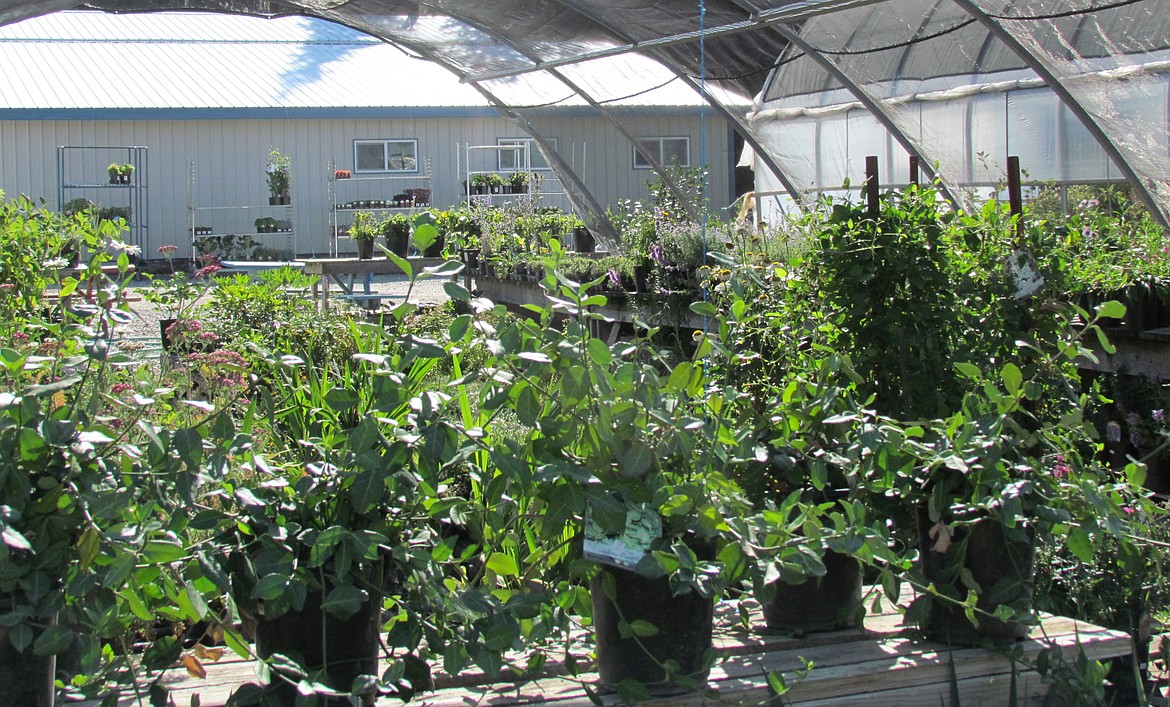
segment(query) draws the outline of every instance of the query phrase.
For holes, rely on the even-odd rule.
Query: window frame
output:
[[[631,145],[632,161],[632,168],[636,170],[649,170],[654,168],[650,163],[640,164],[641,156],[638,149],[639,144],[652,152],[657,160],[666,168],[674,163],[664,158],[664,146],[667,141],[682,141],[685,145],[685,163],[679,162],[679,168],[690,168],[691,148],[691,136],[672,135],[674,136],[657,136],[639,137],[635,139],[635,143]]]
[[[419,155],[419,142],[417,138],[396,138],[374,139],[353,139],[353,155],[354,173],[375,175],[380,174],[418,174],[420,160]],[[358,151],[360,146],[381,144],[383,148],[383,169],[361,169],[359,165]],[[413,168],[395,169],[391,168],[391,154],[389,150],[391,144],[410,144],[413,148]],[[404,164],[408,155],[403,154]]]
[[[552,168],[543,158],[535,140],[530,137],[505,137],[496,137],[496,147],[519,146],[526,143],[528,146],[530,167],[531,171],[551,172]],[[505,150],[497,150],[497,172],[508,172],[519,171],[520,166],[505,167],[502,162],[502,156]],[[559,147],[557,138],[547,138],[555,152]],[[534,164],[534,159],[539,159],[543,162],[543,166]]]

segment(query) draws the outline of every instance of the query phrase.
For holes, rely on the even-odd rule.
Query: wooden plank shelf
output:
[[[1013,681],[1013,662],[1001,652],[984,648],[948,646],[923,640],[901,623],[901,615],[892,611],[866,617],[864,628],[793,637],[768,633],[758,612],[752,611],[748,628],[740,624],[734,605],[725,602],[718,607],[714,643],[720,657],[707,681],[711,693],[673,694],[642,703],[663,707],[708,704],[765,704],[773,697],[766,675],[779,671],[791,688],[784,703],[806,707],[896,705],[906,707],[950,705],[955,689],[963,704],[1009,704]],[[548,704],[557,707],[584,707],[592,704],[581,685],[595,682],[594,673],[568,678],[562,665],[550,662],[538,677],[491,680],[480,672],[446,677],[435,667],[435,690],[416,697],[410,704],[432,707],[452,707]],[[1129,635],[1063,617],[1045,616],[1022,643],[1012,646],[1032,661],[1046,648],[1057,647],[1072,661],[1080,650],[1090,659],[1102,661],[1132,653]],[[172,688],[175,704],[191,704],[194,697],[204,707],[224,705],[232,691],[243,683],[255,681],[255,665],[229,654],[219,662],[206,664],[207,678],[192,679],[180,667],[168,672],[163,681]],[[1050,687],[1037,674],[1017,666],[1014,682],[1019,705],[1041,705]],[[573,652],[588,666],[587,635],[573,636]],[[814,667],[801,679],[796,674],[810,660]],[[620,704],[615,695],[602,695],[605,705]],[[378,700],[378,705],[401,705],[400,700]],[[516,656],[515,664],[524,664],[523,656]],[[128,698],[119,705],[135,704]]]
[[[705,329],[703,318],[690,311],[689,307],[694,295],[687,297],[669,294],[650,294],[598,293],[607,295],[607,305],[591,307],[591,310],[614,322],[623,323],[633,322],[635,317],[652,326],[676,326],[691,329]],[[538,283],[477,277],[474,282],[477,294],[495,302],[519,308],[528,305],[547,307],[552,305]]]
[[[1116,350],[1111,354],[1104,351],[1092,336],[1087,342],[1094,353],[1096,361],[1082,357],[1076,361],[1078,368],[1090,371],[1135,375],[1141,375],[1157,381],[1170,381],[1170,327],[1137,332],[1118,330],[1105,330],[1110,342]]]

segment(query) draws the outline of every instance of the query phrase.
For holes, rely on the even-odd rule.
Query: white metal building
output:
[[[117,206],[126,197],[122,190],[101,188],[109,162],[124,161],[126,150],[76,149],[144,145],[146,158],[137,178],[145,204],[140,244],[146,257],[154,257],[158,246],[174,243],[188,254],[192,208],[267,205],[266,160],[272,147],[292,158],[292,208],[297,253],[323,255],[331,251],[331,176],[336,169],[405,178],[387,191],[421,186],[429,165],[432,204],[443,207],[463,200],[467,147],[529,140],[514,122],[503,118],[481,93],[441,67],[351,28],[310,17],[261,18],[207,13],[177,12],[122,15],[83,11],[54,13],[0,27],[0,177],[0,190],[44,198],[52,205],[81,196]],[[542,116],[541,130],[603,208],[626,198],[642,198],[653,172],[630,143],[630,136],[666,161],[677,155],[688,165],[709,164],[712,205],[723,206],[732,201],[733,137],[724,120],[706,115],[694,90],[667,77],[652,91],[644,91],[647,74],[657,67],[627,62],[615,63],[609,83],[616,97],[636,65],[636,87],[607,107],[622,116],[620,129],[591,106],[567,98],[525,108]],[[251,217],[268,212],[224,209],[223,213],[197,213],[196,221],[210,220],[217,231],[247,232]],[[387,154],[413,150],[415,159],[399,162],[390,157],[380,167],[355,163],[355,155],[385,149]],[[490,149],[470,165],[473,170],[507,169]],[[568,198],[550,193],[544,203],[571,208]],[[535,147],[531,157],[534,169],[548,165]],[[559,191],[551,172],[544,191]]]

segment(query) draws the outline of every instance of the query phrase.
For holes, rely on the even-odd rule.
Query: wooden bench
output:
[[[767,674],[779,672],[790,687],[784,703],[807,707],[896,705],[902,707],[953,705],[952,695],[957,693],[963,705],[1007,705],[1014,682],[1019,705],[1040,704],[1050,687],[1035,672],[1014,664],[1004,653],[982,648],[954,647],[926,641],[901,625],[901,616],[892,611],[866,617],[864,630],[854,629],[795,637],[767,634],[756,612],[748,628],[741,627],[734,606],[722,603],[717,611],[715,647],[721,656],[708,679],[717,699],[699,694],[673,695],[642,703],[663,706],[699,705],[725,701],[732,704],[765,704],[772,695]],[[550,660],[539,676],[522,680],[490,678],[474,671],[447,677],[434,665],[435,690],[418,696],[409,704],[445,707],[551,704],[557,707],[582,707],[593,704],[581,686],[597,679],[591,673],[569,680],[562,666]],[[1047,648],[1056,647],[1072,662],[1081,650],[1088,659],[1102,661],[1131,654],[1129,635],[1063,617],[1048,616],[1016,647],[1030,661]],[[196,696],[203,707],[221,706],[240,684],[255,681],[255,665],[228,652],[219,663],[203,663],[208,675],[203,679],[191,678],[179,667],[162,678],[171,688],[175,704],[188,704]],[[583,633],[574,640],[574,653],[587,666],[587,638]],[[613,694],[601,697],[607,706],[620,703]],[[802,678],[797,675],[809,660],[814,667]],[[401,705],[399,701],[384,699],[377,705]],[[128,698],[118,703],[128,707],[135,702]],[[516,656],[515,664],[524,665],[524,656]],[[563,654],[563,649],[553,649],[549,655]]]

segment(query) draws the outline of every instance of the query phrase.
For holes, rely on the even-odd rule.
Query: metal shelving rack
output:
[[[526,172],[532,174],[529,146],[525,144],[505,144],[483,145],[457,144],[457,162],[461,153],[463,157],[461,165],[457,164],[456,172],[464,178],[464,197],[468,204],[474,199],[491,204],[500,201],[506,201],[521,196],[530,196],[535,204],[539,200],[539,183],[530,180],[527,192],[515,193],[474,194],[472,183],[474,177],[480,175],[498,174],[504,176],[514,172]],[[503,152],[515,152],[515,159],[513,163],[518,167],[511,170],[499,170],[500,156]],[[473,159],[483,154],[491,155],[492,169],[472,169]],[[475,161],[482,163],[483,157]]]
[[[68,146],[58,146],[57,159],[58,207],[63,211],[69,192],[79,192],[88,198],[87,192],[99,206],[129,206],[130,211],[128,244],[140,247],[143,257],[148,257],[151,251],[149,225],[149,204],[148,193],[149,173],[148,148],[144,146]],[[107,165],[114,162],[127,163],[135,168],[128,184],[113,184],[108,182]],[[125,199],[116,204],[101,204],[96,197],[100,193],[124,195]]]
[[[420,161],[422,168],[418,173],[352,176],[340,179],[336,178],[337,166],[335,160],[330,166],[329,177],[331,251],[331,257],[338,257],[338,240],[347,236],[341,235],[341,230],[346,224],[342,224],[342,218],[359,210],[383,212],[408,212],[418,208],[425,208],[433,203],[433,189],[430,159]],[[415,182],[413,186],[430,191],[430,196],[425,203],[413,203],[402,206],[388,205],[393,202],[389,196],[383,195],[377,198],[357,199],[341,202],[342,190],[361,192],[363,189],[367,197],[381,186],[396,182]],[[371,206],[342,206],[353,201],[387,203],[387,205]]]
[[[188,164],[187,196],[188,210],[188,227],[191,238],[193,260],[199,256],[198,242],[207,238],[230,236],[252,238],[254,242],[263,243],[264,239],[284,237],[284,246],[280,260],[291,261],[297,256],[297,245],[293,204],[277,205],[243,205],[199,206],[195,196],[196,191],[197,171],[195,163],[191,160]],[[269,216],[287,221],[289,227],[287,231],[261,233],[247,226],[241,229],[223,227],[214,229],[207,233],[197,233],[195,228],[204,226],[197,221],[201,214],[211,216],[222,225],[231,215],[241,215],[246,219],[250,216]]]

